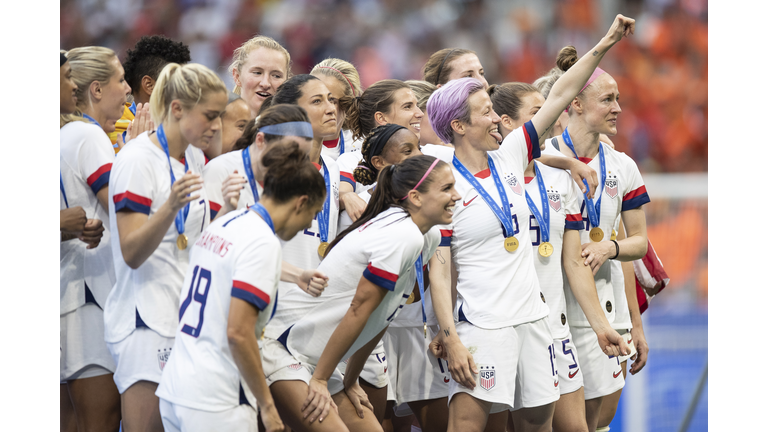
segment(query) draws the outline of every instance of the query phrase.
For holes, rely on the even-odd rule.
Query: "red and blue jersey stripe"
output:
[[[440,247],[450,247],[451,245],[452,233],[454,232],[451,230],[445,230],[441,229],[440,231],[441,235],[441,240],[439,246]]]
[[[643,205],[650,202],[650,199],[646,191],[646,187],[644,185],[624,195],[623,200],[622,207],[622,211],[630,210],[638,208]]]
[[[536,130],[534,126],[530,120],[523,125],[523,131],[528,149],[528,162],[541,156],[541,150],[539,144],[539,138]]]
[[[352,185],[354,191],[356,187],[356,182],[354,178],[354,175],[350,173],[341,171],[343,172],[340,172],[340,181],[345,182],[346,182]]]
[[[93,173],[87,178],[87,183],[91,188],[94,194],[97,194],[104,186],[108,185],[112,166],[112,163],[108,163],[103,165]]]
[[[221,205],[212,201],[210,201],[210,207],[211,221],[216,217],[221,208]]]
[[[132,211],[149,215],[152,202],[151,199],[126,191],[126,192],[114,195],[113,199],[115,206],[115,212],[117,212],[126,209]]]
[[[390,291],[394,291],[395,286],[398,278],[398,275],[374,267],[370,262],[363,273],[363,277],[364,277],[371,282]]]
[[[584,228],[583,218],[581,214],[566,214],[565,223],[565,229],[578,230],[583,230]]]
[[[270,300],[270,296],[262,291],[258,288],[243,281],[233,280],[231,295],[233,297],[238,298],[254,305],[260,310],[264,310],[269,304]]]

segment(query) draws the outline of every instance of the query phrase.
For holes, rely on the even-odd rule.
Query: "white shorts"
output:
[[[618,357],[609,358],[601,349],[598,343],[597,336],[591,327],[572,327],[571,332],[574,343],[578,351],[580,363],[580,368],[583,378],[585,400],[594,399],[611,394],[624,387],[624,379]]]
[[[583,387],[583,375],[580,371],[579,357],[570,331],[568,335],[565,339],[555,339],[554,344],[556,352],[557,367],[560,395],[565,395],[574,392]]]
[[[161,398],[159,405],[162,422],[165,432],[193,432],[197,431],[204,432],[217,430],[239,432],[258,432],[257,412],[251,405],[243,404],[231,409],[215,412],[198,410],[171,403]]]
[[[619,363],[623,363],[637,353],[637,351],[631,336],[630,330],[625,329],[621,330],[616,330],[623,338],[629,347],[630,350],[628,355],[624,356],[620,355],[619,358]]]
[[[367,383],[377,388],[382,388],[390,384],[390,380],[387,373],[388,362],[383,343],[384,342],[380,341],[366,360],[365,366],[358,377]],[[337,368],[344,376],[348,359],[339,363]]]
[[[560,383],[558,375],[557,350],[554,344],[548,322],[548,318],[543,318],[536,321],[514,326],[518,336],[519,362],[518,360],[515,388],[514,410],[522,408],[529,408],[543,406],[558,400],[560,396]]]
[[[139,381],[147,381],[159,384],[162,371],[171,354],[175,339],[162,336],[156,332],[146,327],[138,327],[124,339],[115,343],[106,343],[117,366],[114,376],[114,380],[120,394],[124,393],[129,387]]]
[[[265,337],[262,341],[260,348],[260,354],[264,373],[266,377],[266,381],[269,386],[278,381],[294,380],[303,381],[308,385],[316,366],[301,362],[294,357],[279,341]],[[330,394],[334,395],[344,390],[343,381],[343,376],[339,370],[335,369],[328,381],[328,389]]]
[[[70,379],[85,378],[113,373],[115,369],[115,363],[104,340],[104,324],[103,311],[96,304],[87,303],[73,311],[60,316],[60,382],[64,383]]]
[[[449,395],[450,372],[445,361],[434,357],[429,351],[429,344],[436,335],[439,326],[429,326],[427,338],[424,337],[423,327],[394,327],[390,326],[385,334],[383,339],[389,365],[387,369],[396,404],[401,404],[409,402],[443,398]]]

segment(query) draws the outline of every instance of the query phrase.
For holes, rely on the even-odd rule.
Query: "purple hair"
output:
[[[432,128],[440,140],[446,143],[453,142],[453,132],[451,123],[455,118],[465,123],[470,123],[470,109],[468,100],[470,96],[476,92],[484,89],[483,83],[476,79],[467,77],[450,81],[436,90],[430,97],[427,104],[427,111]]]

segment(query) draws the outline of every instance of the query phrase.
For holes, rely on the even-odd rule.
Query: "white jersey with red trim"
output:
[[[342,133],[339,138],[323,142],[323,146],[321,150],[321,154],[337,161],[341,155],[350,153],[359,152],[361,151],[363,140],[355,140],[352,136],[353,134],[351,130],[342,130]],[[343,154],[341,151],[342,145],[344,148]]]
[[[606,145],[601,145],[605,156],[606,172],[606,181],[604,185],[599,185],[593,203],[601,196],[600,227],[604,233],[603,242],[610,242],[611,234],[614,228],[618,226],[618,221],[621,212],[638,208],[650,201],[640,173],[634,161],[625,154],[617,151]],[[626,305],[625,289],[613,288],[611,265],[607,263],[600,268],[595,276],[595,282],[601,306],[609,322],[613,323],[616,317],[617,301],[616,296],[621,296],[619,303]],[[567,315],[572,326],[588,327],[589,323],[577,302],[566,279],[565,288],[567,307]],[[593,228],[589,221],[583,195],[579,195],[579,203],[585,227],[581,238],[582,244],[590,242],[589,231]],[[601,178],[600,158],[597,156],[591,160],[580,158],[596,171],[599,179]]]
[[[499,150],[487,153],[492,159],[501,178],[507,197],[512,216],[513,233],[520,246],[513,252],[508,252],[504,246],[504,236],[501,223],[489,206],[470,183],[452,166],[457,189],[462,198],[456,205],[452,224],[447,228],[451,233],[451,252],[458,274],[457,288],[458,292],[457,309],[459,319],[485,329],[495,329],[534,321],[547,316],[549,310],[543,299],[533,262],[529,224],[530,213],[524,193],[523,180],[524,170],[530,161],[540,155],[537,134],[532,122],[527,122],[524,126],[515,130],[506,136]],[[475,174],[476,179],[498,205],[502,202],[490,171],[486,169]]]
[[[432,156],[442,160],[447,163],[451,165],[455,150],[455,148],[441,145],[431,144],[427,144],[421,147],[421,152],[426,155]]]
[[[281,269],[282,254],[279,240],[265,221],[254,211],[246,209],[231,212],[213,223],[203,233],[191,249],[189,266],[184,280],[173,354],[163,370],[162,378],[156,394],[161,398],[179,405],[205,411],[221,411],[235,407],[243,402],[243,396],[253,407],[257,406],[254,396],[243,378],[234,360],[227,338],[227,328],[232,297],[249,303],[259,311],[255,332],[258,336],[269,320],[276,304],[277,287]]]
[[[171,184],[168,155],[151,141],[147,132],[136,138],[117,155],[110,178],[109,201],[109,211],[110,223],[113,228],[112,252],[116,275],[116,284],[107,301],[105,311],[105,338],[107,342],[119,342],[135,329],[139,318],[151,329],[165,337],[174,337],[178,321],[179,297],[189,260],[189,251],[210,221],[208,200],[204,188],[197,191],[201,198],[190,203],[185,225],[185,234],[188,239],[188,247],[181,251],[177,246],[178,231],[175,223],[171,223],[160,244],[148,258],[135,271],[127,265],[122,254],[116,221],[116,212],[127,211],[143,213],[151,218],[170,197]],[[190,171],[201,175],[205,162],[205,156],[200,149],[189,146],[184,154]],[[172,170],[177,181],[184,175],[185,164],[171,157]]]
[[[440,242],[438,229],[434,227],[423,235],[404,210],[391,207],[349,234],[330,251],[318,268],[329,277],[329,285],[320,297],[313,297],[303,292],[287,301],[280,293],[280,305],[273,319],[267,327],[267,333],[278,334],[275,338],[283,343],[293,356],[302,361],[316,365],[333,332],[347,312],[362,277],[388,292],[377,308],[373,311],[360,335],[341,359],[346,359],[385,329],[401,310],[414,287],[417,280],[415,264],[420,253],[424,262],[428,261]]]
[[[323,215],[321,211],[314,219],[310,228],[298,232],[294,238],[287,242],[282,242],[283,260],[302,269],[317,269],[321,261],[318,251],[321,242],[319,224],[317,219]],[[327,191],[330,201],[330,213],[328,229],[328,244],[337,236],[339,208],[339,173],[337,165],[331,158],[321,155],[322,160],[328,169],[331,185],[331,191]],[[290,300],[300,301],[307,295],[297,284],[280,281],[279,286],[279,295],[282,307],[283,300]],[[266,336],[275,338],[283,333],[271,334],[268,326]],[[321,176],[324,172],[322,166],[315,164],[319,168]]]
[[[578,200],[580,193],[568,172],[535,162],[544,182],[547,199],[546,205],[549,209],[549,241],[555,250],[550,257],[543,257],[538,250],[539,246],[543,241],[543,234],[538,222],[532,212],[529,219],[535,270],[549,309],[549,325],[554,339],[565,339],[570,332],[566,313],[565,295],[563,289],[564,272],[562,267],[563,237],[565,230],[583,230],[583,223]],[[531,198],[540,215],[542,215],[542,199],[539,187],[540,178],[537,176],[530,179],[526,177],[525,190]]]
[[[203,169],[203,177],[204,185],[208,199],[210,203],[210,216],[213,220],[224,204],[222,189],[223,182],[227,179],[228,176],[236,171],[240,175],[246,180],[245,188],[240,191],[240,197],[238,201],[237,209],[243,209],[255,204],[256,201],[253,194],[252,189],[245,170],[242,154],[247,149],[230,152],[219,156],[211,160]],[[257,180],[255,183],[259,196],[263,191],[263,186]]]
[[[337,162],[340,173],[340,181],[345,182],[352,185],[353,189],[357,194],[371,189],[375,185],[364,185],[356,181],[354,177],[354,169],[362,162],[363,154],[359,151],[350,153],[346,153],[338,158]]]
[[[112,262],[111,233],[107,212],[99,203],[96,194],[110,182],[110,175],[115,156],[109,137],[99,126],[81,121],[74,121],[60,128],[60,171],[63,194],[60,190],[60,209],[81,206],[85,212],[88,219],[98,219],[103,222],[104,231],[98,247],[86,250],[86,244],[77,239],[60,242],[60,314],[71,312],[86,303],[86,297],[92,295],[96,303],[103,308],[115,281],[114,267]]]

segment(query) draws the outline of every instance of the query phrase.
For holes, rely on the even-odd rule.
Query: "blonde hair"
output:
[[[291,77],[291,58],[289,52],[275,40],[267,36],[257,35],[246,42],[234,51],[232,62],[229,67],[230,74],[236,70],[241,74],[241,68],[245,63],[250,52],[257,48],[262,47],[278,51],[284,55],[286,59],[286,79]],[[241,87],[236,84],[232,92],[236,94],[241,94]]]
[[[157,125],[165,121],[170,110],[170,105],[173,100],[179,100],[184,108],[191,108],[201,101],[205,100],[209,93],[220,92],[227,94],[226,86],[218,76],[208,68],[202,65],[193,63],[182,65],[175,63],[169,63],[162,70],[156,82],[154,91],[150,100],[150,114]]]
[[[360,96],[362,92],[362,88],[358,72],[352,64],[344,60],[335,58],[329,58],[320,62],[311,70],[310,74],[316,76],[320,74],[333,77],[343,84],[345,89],[345,96],[352,97]]]
[[[435,85],[429,82],[421,80],[408,80],[404,82],[409,85],[410,89],[412,90],[417,100],[417,105],[419,109],[426,113],[426,106],[429,98],[434,92],[437,88]]]
[[[73,79],[77,85],[76,95],[77,99],[77,108],[74,113],[60,115],[60,128],[73,121],[86,121],[82,116],[83,109],[90,105],[90,86],[95,80],[103,85],[107,84],[114,73],[116,69],[109,63],[116,57],[116,53],[109,48],[94,46],[89,47],[80,47],[67,51],[61,50],[67,58],[71,68]]]

